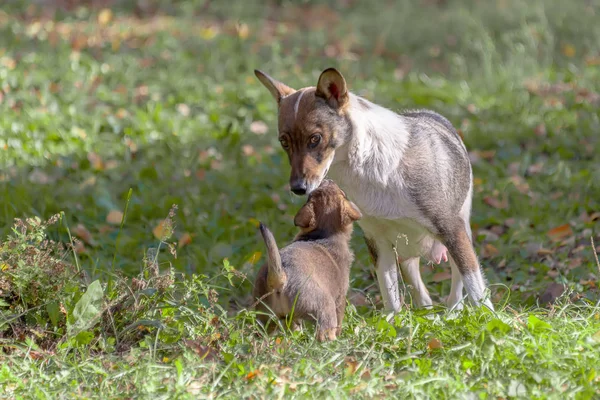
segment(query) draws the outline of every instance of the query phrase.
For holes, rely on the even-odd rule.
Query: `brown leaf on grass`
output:
[[[443,272],[438,272],[433,275],[432,280],[432,281],[437,283],[440,282],[450,279],[451,279],[451,273],[448,271],[441,271]]]
[[[73,234],[82,240],[86,243],[93,246],[95,245],[95,242],[91,234],[87,228],[82,224],[81,223],[77,225],[71,230]]]
[[[442,343],[439,339],[435,338],[432,338],[428,343],[427,347],[428,347],[429,350],[438,349],[444,348],[443,347]]]
[[[351,291],[351,292],[348,297],[349,302],[356,307],[364,306],[368,306],[369,304],[367,297],[362,293],[358,291]]]
[[[245,377],[245,379],[249,381],[249,380],[253,380],[254,378],[260,374],[260,371],[257,369],[254,370],[249,372]]]
[[[178,248],[181,248],[192,243],[192,235],[186,232],[180,238],[178,242]]]
[[[190,112],[190,108],[187,104],[183,103],[181,103],[176,106],[178,112],[183,116],[189,116]]]
[[[171,222],[165,219],[160,222],[152,231],[155,238],[159,240],[167,239],[168,238],[172,235],[173,231],[173,227]]]
[[[216,361],[218,357],[218,354],[216,350],[208,346],[203,345],[199,340],[193,340],[187,339],[189,340],[184,340],[184,343],[187,348],[190,349],[200,357],[201,359],[209,361]]]
[[[525,195],[529,195],[531,194],[529,185],[525,179],[520,176],[516,175],[515,175],[511,177],[511,180],[516,189],[521,193]]]
[[[539,248],[536,253],[537,253],[538,256],[545,256],[554,254],[554,250],[543,248]]]
[[[484,258],[491,258],[497,256],[499,253],[498,249],[496,247],[489,243],[486,243],[484,246],[483,250],[483,254],[482,254]]]
[[[100,171],[104,170],[104,163],[100,156],[94,152],[90,152],[87,156],[89,162],[93,169],[96,170]]]
[[[529,175],[534,175],[538,174],[543,170],[544,166],[545,165],[541,162],[539,162],[534,164],[533,164],[528,167],[527,171]]]
[[[563,294],[566,288],[565,285],[553,282],[548,285],[548,286],[544,292],[540,296],[539,300],[541,305],[553,304],[556,300],[558,298]]]
[[[268,126],[265,122],[261,121],[253,121],[250,125],[250,131],[253,133],[257,135],[263,135],[267,133],[268,131]]]
[[[253,155],[255,153],[254,148],[254,147],[248,144],[242,146],[242,151],[244,155],[248,157],[249,156]]]
[[[544,137],[548,134],[547,133],[546,127],[544,123],[541,123],[534,128],[534,134],[539,137]]]
[[[106,8],[102,10],[101,10],[99,14],[97,19],[99,24],[102,25],[108,25],[112,19],[112,12],[110,9]]]
[[[508,201],[506,197],[501,200],[496,197],[489,196],[485,196],[483,200],[486,204],[494,208],[499,209],[507,209],[508,207]]]
[[[567,57],[572,58],[576,55],[576,51],[575,47],[572,44],[566,43],[562,45],[561,50],[562,54],[566,56]]]
[[[106,221],[108,223],[114,225],[120,225],[123,218],[123,213],[120,211],[116,210],[112,210],[107,214]]]
[[[593,212],[589,217],[589,221],[593,221],[600,220],[600,212]]]
[[[358,363],[355,358],[351,357],[346,357],[345,360],[345,372],[346,376],[348,376],[354,374],[358,368]]]
[[[558,241],[565,238],[570,236],[573,235],[573,232],[570,225],[568,224],[564,224],[562,225],[554,228],[548,231],[547,234],[550,238],[550,239],[554,241]]]

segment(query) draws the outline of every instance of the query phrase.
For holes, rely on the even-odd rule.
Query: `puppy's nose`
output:
[[[292,182],[291,181],[290,187],[291,185],[291,191],[295,194],[300,196],[306,194],[306,182],[303,180],[296,180]]]

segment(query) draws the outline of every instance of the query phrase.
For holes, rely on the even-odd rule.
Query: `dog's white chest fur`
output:
[[[351,200],[357,204],[363,214],[363,219],[358,222],[361,227],[368,235],[383,239],[395,246],[398,256],[403,259],[421,256],[428,257],[435,240],[427,229],[430,222],[422,213],[409,194],[401,173],[401,163],[410,135],[401,118],[390,110],[374,105],[366,111],[361,109],[352,114],[353,134],[352,140],[342,148],[338,149],[328,174],[346,193]]]

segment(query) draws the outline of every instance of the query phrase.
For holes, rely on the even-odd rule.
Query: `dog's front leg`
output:
[[[401,268],[403,280],[408,284],[414,305],[418,307],[432,307],[432,301],[425,285],[421,277],[419,265],[420,261],[419,257],[413,257],[401,262]]]
[[[399,286],[396,260],[396,256],[391,244],[380,244],[376,242],[378,255],[376,264],[378,281],[381,295],[384,305],[385,312],[398,312],[401,308],[403,304],[403,297],[399,290]]]

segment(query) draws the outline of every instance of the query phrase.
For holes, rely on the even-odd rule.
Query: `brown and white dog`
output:
[[[280,250],[271,232],[261,223],[260,230],[267,249],[267,262],[259,271],[256,278],[253,296],[259,300],[257,310],[266,312],[258,317],[265,322],[269,310],[280,318],[292,315],[294,321],[313,318],[317,323],[317,338],[321,341],[328,339],[333,341],[340,333],[345,311],[350,269],[354,256],[349,246],[353,227],[353,222],[361,218],[361,213],[332,180],[324,179],[316,190],[310,193],[306,204],[296,214],[294,224],[302,229],[292,243]]]
[[[329,68],[320,75],[317,86],[295,90],[258,70],[254,73],[277,101],[279,139],[289,158],[291,166],[290,187],[296,195],[310,194],[328,174],[358,206],[364,216],[359,223],[364,232],[368,247],[376,266],[380,290],[386,311],[398,311],[402,304],[396,267],[397,253],[403,277],[410,287],[414,303],[418,306],[432,306],[432,301],[420,275],[419,262],[421,255],[434,263],[449,259],[452,271],[451,291],[447,301],[449,307],[462,307],[463,285],[472,303],[494,307],[485,295],[486,285],[472,242],[470,218],[473,187],[471,166],[466,148],[450,121],[433,111],[421,110],[396,113],[349,92],[344,78],[335,68]]]

